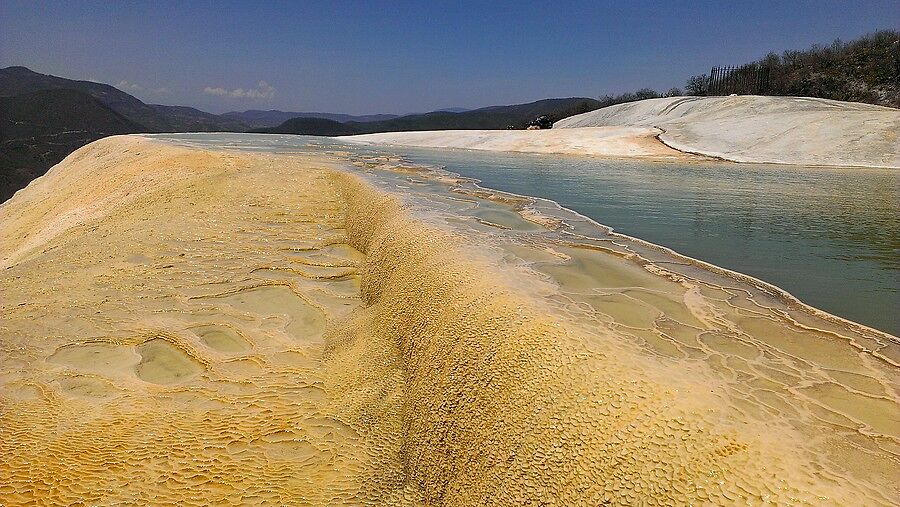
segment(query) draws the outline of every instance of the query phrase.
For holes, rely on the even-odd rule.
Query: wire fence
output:
[[[716,96],[735,94],[744,95],[748,94],[759,95],[764,95],[768,93],[770,84],[770,67],[753,64],[736,67],[712,67],[707,83],[705,95]]]

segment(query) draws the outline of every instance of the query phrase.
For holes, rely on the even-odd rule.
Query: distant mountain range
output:
[[[360,133],[356,128],[352,127],[350,123],[346,123],[324,118],[313,118],[301,117],[287,120],[277,127],[253,130],[254,132],[263,133],[299,134],[308,135],[333,136],[351,135]]]
[[[379,114],[365,115],[353,115],[337,113],[313,112],[290,112],[275,110],[249,110],[242,112],[228,112],[219,116],[237,120],[254,129],[277,127],[294,118],[321,118],[343,123],[350,122],[358,123],[369,122],[377,122],[389,120],[403,116],[413,116],[411,115]],[[456,107],[437,110],[434,112],[448,112],[457,113],[469,111],[469,109]],[[314,124],[306,123],[307,127]]]
[[[57,163],[74,150],[97,139],[111,135],[139,132],[145,129],[87,93],[71,89],[40,90],[8,97],[0,97],[0,175],[0,202],[7,200],[19,189],[24,187],[33,179],[44,174],[48,168]]]
[[[387,120],[398,117],[398,115],[386,114],[362,115],[357,116],[337,113],[309,112],[288,112],[276,110],[249,110],[242,112],[230,112],[220,115],[226,118],[231,118],[242,122],[251,128],[259,128],[274,127],[294,118],[321,118],[331,120],[338,122],[346,122],[350,121],[359,122],[380,121]]]
[[[464,110],[456,112],[446,110],[402,116],[379,121],[344,121],[339,126],[289,120],[276,127],[258,129],[254,132],[290,134],[323,135],[343,135],[382,132],[461,129],[488,129],[523,128],[532,120],[539,116],[546,115],[555,121],[570,116],[594,110],[600,107],[601,103],[597,100],[589,98],[563,98],[559,99],[546,99],[530,103],[504,106],[494,106],[472,110]],[[338,133],[323,134],[318,128],[323,127]]]
[[[265,132],[332,136],[386,131],[460,129],[501,129],[511,125],[519,129],[538,115],[548,115],[556,119],[596,109],[601,104],[594,99],[580,98],[542,100],[528,104],[489,107],[473,110],[450,108],[422,114],[400,115],[382,114],[356,116],[338,113],[269,111],[253,110],[218,115],[183,106],[148,104],[108,84],[70,79],[38,73],[20,65],[0,69],[0,202],[4,201],[77,148],[107,135],[148,132]]]
[[[249,127],[231,119],[226,119],[188,107],[159,106],[147,104],[136,98],[110,85],[88,81],[78,81],[34,72],[24,67],[9,67],[0,70],[0,96],[13,96],[43,90],[77,90],[89,95],[119,114],[127,118],[141,127],[138,131],[153,132],[244,130]]]

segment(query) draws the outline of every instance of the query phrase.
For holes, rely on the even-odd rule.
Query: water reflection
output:
[[[887,169],[796,167],[712,162],[699,164],[654,163],[577,157],[431,150],[404,148],[403,153],[415,162],[446,166],[448,170],[482,180],[483,186],[550,199],[619,231],[672,248],[682,253],[766,280],[784,288],[811,305],[895,334],[899,332],[900,284],[900,226],[898,196],[899,171]]]
[[[569,156],[392,147],[388,150],[305,136],[234,134],[158,135],[179,142],[261,151],[298,152],[331,149],[367,153],[387,152],[402,155],[417,163],[442,166],[461,175],[479,179],[485,187],[550,199],[623,233],[671,248],[681,253],[765,280],[785,289],[810,305],[896,335],[900,333],[900,202],[898,198],[900,171],[885,169],[801,167],[717,162],[679,164]]]

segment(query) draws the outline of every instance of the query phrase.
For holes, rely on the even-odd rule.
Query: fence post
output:
[[[767,94],[770,86],[770,67],[753,63],[740,66],[715,66],[711,68],[708,80],[705,84],[705,96],[720,96],[734,94],[746,94],[763,95]]]

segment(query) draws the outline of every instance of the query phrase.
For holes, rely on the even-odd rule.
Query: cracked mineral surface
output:
[[[624,237],[590,232],[529,207],[527,198],[497,193],[389,158],[315,148],[279,154],[181,146],[148,138],[128,136],[103,139],[78,150],[0,208],[0,504],[291,505],[633,505],[736,504],[889,505],[896,501],[900,424],[897,384],[898,347],[891,336],[820,313],[755,282]]]

